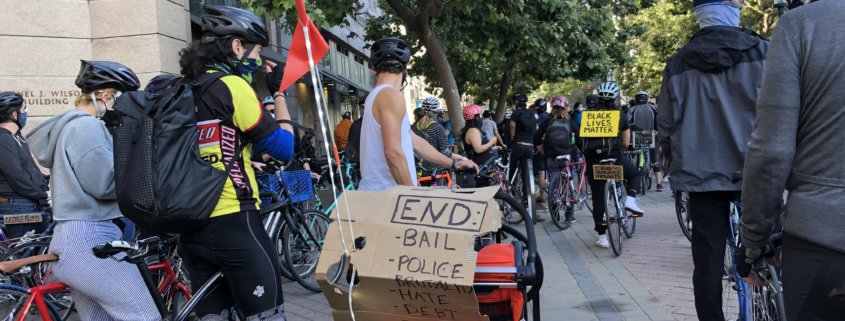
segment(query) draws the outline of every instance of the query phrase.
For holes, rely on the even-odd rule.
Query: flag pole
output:
[[[321,82],[319,79],[319,72],[313,59],[312,46],[310,38],[309,24],[303,23],[300,19],[299,23],[302,24],[303,32],[311,75],[312,84],[314,91],[315,101],[324,139],[324,145],[326,152],[328,163],[330,180],[332,187],[332,193],[336,204],[339,203],[334,175],[335,171],[332,167],[331,154],[328,142],[330,138],[327,133],[326,129],[329,125],[326,120],[328,109],[323,96]],[[352,270],[352,278],[349,282],[348,295],[348,303],[350,316],[353,321],[356,320],[352,302],[352,291],[357,272],[353,265]],[[345,240],[342,236],[343,226],[339,208],[337,208],[339,229],[341,232],[341,240],[344,250],[344,257],[341,261],[349,262],[350,253]],[[348,202],[343,202],[346,204],[347,216],[351,239],[355,239],[351,216],[348,206]],[[342,173],[339,181],[343,184]],[[339,266],[339,270],[344,269],[344,266]],[[337,163],[338,169],[341,164]]]

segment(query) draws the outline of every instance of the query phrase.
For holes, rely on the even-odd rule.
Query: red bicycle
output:
[[[559,163],[560,178],[557,185],[553,186],[550,195],[550,215],[555,226],[562,230],[568,229],[571,225],[574,215],[574,211],[579,210],[585,206],[592,212],[589,202],[590,195],[586,181],[585,175],[586,171],[586,163],[584,159],[580,158],[576,161],[571,161],[571,155],[563,155],[555,157],[558,165]],[[561,205],[564,212],[563,216],[560,215]]]

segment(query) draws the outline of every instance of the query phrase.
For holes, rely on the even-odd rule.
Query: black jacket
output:
[[[0,171],[0,196],[13,197],[24,197],[35,201],[47,199],[47,195],[48,185],[44,177],[35,164],[28,145],[20,133],[13,134],[7,130],[0,129]]]

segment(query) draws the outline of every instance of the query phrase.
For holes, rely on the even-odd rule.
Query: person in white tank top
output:
[[[453,160],[439,152],[424,139],[416,135],[412,134],[404,97],[400,89],[407,75],[406,68],[411,56],[410,49],[406,42],[398,38],[388,37],[376,41],[371,48],[372,64],[376,71],[377,82],[376,86],[366,99],[360,137],[361,150],[360,155],[362,178],[357,190],[366,191],[382,191],[397,185],[415,186],[417,182],[414,153],[429,162],[445,168],[478,170],[478,165],[469,160]]]

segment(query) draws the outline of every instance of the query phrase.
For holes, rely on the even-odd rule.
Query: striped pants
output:
[[[114,320],[137,321],[160,320],[161,317],[136,266],[125,262],[119,262],[109,259],[98,259],[90,252],[93,246],[120,239],[122,234],[119,228],[110,221],[60,221],[56,226],[49,250],[61,258],[51,267],[57,280],[69,286],[71,290],[71,295],[82,321],[107,321]]]

